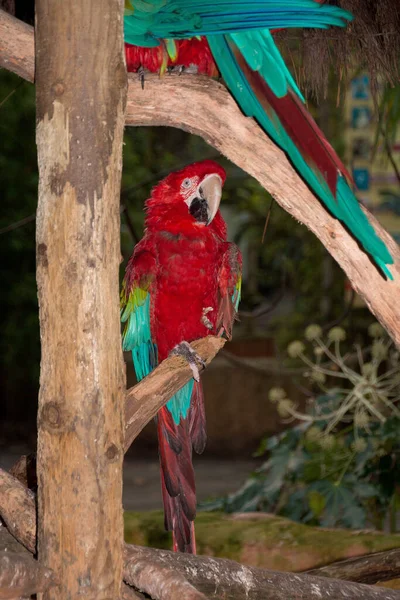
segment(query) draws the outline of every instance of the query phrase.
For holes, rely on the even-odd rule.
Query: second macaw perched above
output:
[[[213,76],[218,70],[245,115],[255,118],[264,131],[285,151],[298,172],[334,216],[342,221],[370,255],[387,277],[392,278],[387,265],[394,262],[384,242],[378,237],[358,203],[353,191],[353,183],[344,166],[304,106],[304,99],[285,64],[271,34],[271,30],[297,27],[326,28],[331,25],[343,26],[353,17],[337,6],[331,6],[318,0],[126,0],[125,40],[129,45],[126,50],[128,70],[137,70],[141,67],[162,73],[169,65],[197,66],[199,72]]]
[[[240,297],[241,269],[240,251],[235,245],[226,241],[226,226],[219,209],[225,173],[222,167],[212,160],[193,164],[178,172],[172,173],[152,190],[151,198],[146,202],[145,236],[137,245],[127,267],[122,292],[122,321],[126,323],[123,338],[124,350],[131,350],[138,381],[144,377],[172,352],[181,354],[190,362],[196,381],[191,380],[158,412],[157,421],[162,488],[166,529],[172,530],[174,550],[196,552],[193,522],[196,511],[195,483],[192,461],[192,446],[197,453],[203,452],[206,440],[203,394],[196,364],[200,359],[187,343],[210,333],[230,337]]]

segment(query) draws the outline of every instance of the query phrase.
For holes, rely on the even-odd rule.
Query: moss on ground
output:
[[[205,555],[228,558],[250,565],[284,571],[302,571],[346,558],[400,547],[400,535],[366,531],[358,531],[338,529],[323,529],[292,522],[283,518],[259,513],[235,515],[214,512],[198,513],[196,520],[196,536],[198,553]],[[164,521],[162,511],[138,513],[125,512],[125,540],[130,543],[160,548],[171,548],[171,535],[164,530]]]

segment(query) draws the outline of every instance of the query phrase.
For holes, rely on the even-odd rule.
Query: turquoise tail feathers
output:
[[[223,77],[242,110],[248,116],[255,118],[262,128],[287,154],[296,169],[333,215],[344,223],[372,257],[388,278],[393,279],[385,264],[392,264],[393,260],[384,242],[378,237],[361,208],[344,175],[340,174],[332,156],[334,151],[327,149],[329,145],[323,141],[322,132],[315,136],[315,148],[311,148],[315,155],[325,155],[325,161],[330,161],[331,181],[327,181],[315,164],[312,155],[308,155],[308,162],[305,158],[300,135],[296,142],[291,138],[292,131],[288,131],[282,123],[279,108],[280,103],[292,99],[292,109],[297,109],[302,100],[296,88],[293,88],[291,76],[284,63],[275,61],[275,55],[278,51],[270,33],[262,32],[234,34],[230,36],[210,36],[208,40],[214,57]],[[299,108],[299,117],[298,128],[301,133],[303,111]],[[310,137],[312,130],[308,122],[304,137]],[[268,94],[274,97],[274,108],[268,101]],[[260,83],[266,86],[257,94],[257,87]],[[287,110],[288,106],[282,106],[282,111]]]

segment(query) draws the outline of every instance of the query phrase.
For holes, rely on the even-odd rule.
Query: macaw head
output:
[[[149,229],[163,229],[173,233],[182,232],[210,226],[218,214],[217,222],[222,219],[219,214],[219,207],[222,194],[222,188],[226,178],[225,170],[218,164],[210,160],[206,160],[188,166],[181,170],[170,174],[153,189],[151,197],[146,204],[148,215],[146,223]]]

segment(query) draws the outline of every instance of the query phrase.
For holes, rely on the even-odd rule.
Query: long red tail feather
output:
[[[193,391],[189,413],[186,419],[181,419],[179,426],[174,423],[172,416],[167,407],[163,407],[159,412],[157,418],[162,494],[166,529],[173,532],[173,550],[196,554],[195,534],[193,522],[196,514],[196,494],[194,472],[192,461],[192,446],[198,454],[203,451],[206,440],[204,402],[201,384],[195,383]]]

